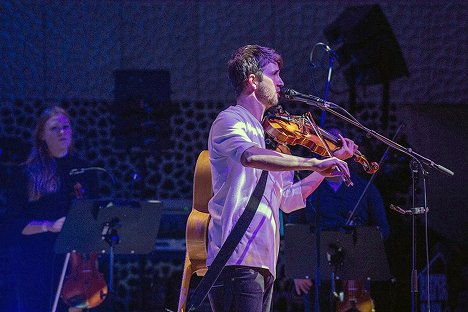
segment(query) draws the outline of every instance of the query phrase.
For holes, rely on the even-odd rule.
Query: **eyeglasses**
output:
[[[47,129],[47,131],[57,134],[58,134],[63,131],[63,132],[67,132],[71,131],[71,126],[69,125],[65,125],[61,127],[57,126],[52,127]]]

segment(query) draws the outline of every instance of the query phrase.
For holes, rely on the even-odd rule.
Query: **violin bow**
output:
[[[309,122],[326,151],[329,157],[333,157],[327,142],[323,139],[323,135],[322,134],[319,130],[317,125],[311,113],[307,112],[305,117]],[[345,183],[348,187],[353,185],[353,183],[349,177],[345,175],[342,175],[342,178]],[[338,166],[336,167],[338,171],[342,172],[339,168]]]

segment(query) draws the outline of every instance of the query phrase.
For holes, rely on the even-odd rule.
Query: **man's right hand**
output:
[[[318,163],[315,165],[316,169],[314,170],[323,176],[328,177],[345,176],[349,177],[350,175],[349,169],[347,164],[345,161],[341,160],[336,157],[329,157],[331,158],[326,158],[322,160],[318,160]]]
[[[294,279],[295,290],[297,295],[308,294],[312,286],[312,281],[308,279]]]

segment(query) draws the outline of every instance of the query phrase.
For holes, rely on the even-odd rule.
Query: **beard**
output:
[[[267,88],[263,83],[260,83],[258,88],[256,91],[256,96],[259,101],[265,104],[268,108],[271,107],[278,105],[278,100],[276,92],[276,90],[272,91],[272,90]]]

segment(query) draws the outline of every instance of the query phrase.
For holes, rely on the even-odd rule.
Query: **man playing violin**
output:
[[[261,121],[265,110],[278,104],[279,92],[284,83],[280,76],[280,70],[283,64],[282,57],[273,49],[256,45],[247,45],[235,51],[228,63],[229,77],[236,91],[236,105],[231,106],[220,113],[212,124],[209,136],[208,146],[214,194],[208,205],[211,218],[208,233],[209,239],[207,265],[210,266],[232,229],[243,212],[263,170],[269,171],[266,187],[256,213],[247,230],[234,251],[209,294],[209,298],[213,311],[270,311],[279,247],[279,209],[289,212],[305,207],[306,198],[318,187],[325,177],[349,176],[349,169],[344,159],[350,158],[357,149],[353,141],[340,137],[344,144],[332,157],[325,159],[307,158],[284,154],[265,148],[264,131]],[[294,184],[293,177],[295,170],[314,171],[306,178]]]

